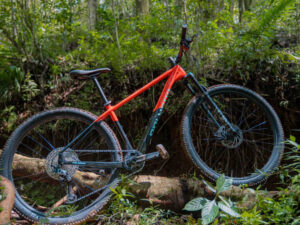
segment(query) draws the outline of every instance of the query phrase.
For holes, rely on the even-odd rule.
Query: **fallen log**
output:
[[[164,208],[172,209],[177,211],[183,209],[185,204],[192,199],[196,197],[205,197],[209,199],[214,198],[214,193],[207,187],[203,181],[190,178],[191,179],[175,178],[171,178],[155,176],[140,175],[133,178],[134,183],[129,185],[129,191],[133,193],[140,200],[147,199],[152,202],[160,205]],[[253,207],[257,201],[257,193],[264,197],[268,197],[272,198],[281,194],[277,191],[266,192],[268,191],[261,191],[257,192],[252,189],[244,189],[233,185],[230,189],[220,194],[225,197],[230,198],[235,201],[239,203],[236,205],[240,208],[244,208],[249,209]],[[144,200],[139,202],[145,202]]]
[[[48,183],[58,182],[46,175],[44,179],[40,178],[47,174],[46,173],[45,165],[46,161],[45,159],[34,158],[25,156],[19,154],[15,154],[14,157],[13,164],[13,168],[14,168],[13,172],[15,176],[30,176],[30,179],[38,179],[43,182],[50,182]],[[106,177],[104,177],[91,172],[84,172],[77,170],[75,174],[73,175],[73,179],[75,179],[77,184],[83,187],[87,185],[94,189],[98,189],[98,188],[103,186],[104,180],[102,179]]]
[[[170,178],[157,176],[139,175],[132,178],[134,182],[129,185],[129,191],[134,194],[141,204],[146,203],[141,199],[146,199],[165,208],[176,210],[181,210],[187,202],[196,197],[203,197],[212,198],[214,194],[201,180],[194,179]],[[45,165],[45,159],[32,158],[18,154],[15,154],[13,163],[14,175],[19,176],[26,176],[30,175],[32,179],[34,179],[41,176],[41,174],[46,174]],[[228,190],[221,194],[236,201],[239,201],[238,206],[245,208],[250,208],[254,206],[257,200],[257,193],[252,189],[244,189],[233,186]],[[87,185],[95,189],[103,186],[103,177],[91,172],[86,172],[78,171],[72,176],[82,188]],[[281,193],[276,191],[272,192],[267,192],[259,191],[259,194],[266,197],[273,197],[278,195]],[[49,182],[54,179],[49,178],[41,181]],[[57,205],[64,201],[63,199]]]
[[[6,178],[2,176],[0,176],[0,187],[3,187],[2,195],[1,196],[5,199],[1,199],[0,202],[0,207],[2,210],[0,213],[0,225],[9,224],[10,222],[11,212],[14,204],[14,200],[15,196],[13,184]]]

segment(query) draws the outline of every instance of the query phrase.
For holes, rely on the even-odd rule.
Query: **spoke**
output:
[[[102,137],[97,133],[96,132],[96,137],[91,141],[90,141],[88,146],[83,149],[90,149],[90,147],[94,144],[95,140],[99,139]],[[100,145],[102,143],[100,140],[98,144]]]
[[[239,120],[239,127],[242,122],[244,115],[246,105],[245,104],[245,100],[244,98],[242,110],[242,114]]]
[[[243,139],[245,142],[252,144],[256,144],[260,143],[270,145],[274,145],[274,143],[264,142],[259,141],[255,140]]]
[[[20,144],[22,145],[33,152],[34,153],[38,155],[42,158],[44,158],[42,155],[31,148],[27,145],[23,143]]]
[[[272,149],[267,148],[262,146],[258,146],[254,143],[254,144],[253,143],[243,142],[248,146],[252,146],[249,148],[245,148],[247,149],[251,149],[253,152],[253,150],[259,151],[259,149],[263,150],[264,151],[272,152]],[[256,147],[258,148],[256,149],[254,149],[253,146],[253,145]]]
[[[28,185],[34,183],[32,182],[37,182],[43,179],[44,178],[49,177],[47,173],[46,175],[42,176],[38,179],[37,180],[33,180],[30,182],[23,185]],[[18,189],[18,187],[15,188]]]
[[[254,111],[249,114],[246,118],[239,123],[238,127],[240,127],[244,121],[245,121],[253,115],[258,109],[255,109]]]
[[[214,124],[212,120],[210,119],[202,118],[205,116],[197,116],[199,117],[195,120],[200,120],[207,121],[212,124]]]
[[[219,137],[216,137],[212,138],[205,138],[200,140],[208,141],[215,140],[219,140],[219,141],[224,139]]]
[[[52,150],[56,148],[42,135],[38,132],[37,132],[40,137],[52,148]]]
[[[270,128],[259,128],[257,129],[251,129],[250,133],[252,131],[259,131],[263,130],[267,130]],[[243,133],[247,133],[249,131],[247,130],[243,130]]]
[[[269,136],[270,138],[274,136],[266,133],[261,133],[253,131],[251,131],[246,133],[251,133],[260,135]],[[244,133],[243,132],[243,134],[244,134]]]
[[[215,161],[213,165],[212,164],[212,168],[213,170],[215,166],[220,160],[225,153],[226,151],[227,153],[227,149],[224,150],[224,148],[221,153],[219,155],[218,159],[216,160]]]
[[[76,145],[77,147],[79,143],[80,144],[85,138],[93,129],[91,128],[86,132],[87,133],[83,135],[73,146],[74,149]]]
[[[41,173],[30,175],[19,177],[21,176],[16,176],[18,177],[13,179],[14,181],[24,179],[29,177],[38,176],[39,176],[46,173],[43,173],[45,172]]]
[[[16,153],[18,153],[23,156],[25,156],[29,158],[31,158],[33,157],[26,154],[24,154],[24,153],[17,150]]]
[[[70,126],[69,124],[68,129],[67,142],[68,144],[70,140]]]
[[[232,123],[233,122],[232,119],[232,106],[231,97],[231,93],[229,93],[230,97],[229,96],[230,108],[230,122]]]
[[[28,138],[37,144],[46,149],[49,151],[52,151],[50,149],[41,143],[36,140],[32,137],[28,135],[25,137]]]
[[[263,121],[265,122],[262,122],[246,130],[243,130],[243,133],[246,133],[252,130],[262,130],[267,129],[269,128],[264,128],[254,129],[260,126],[264,125],[268,122],[267,121]]]
[[[239,148],[237,148],[236,150],[235,148],[235,152],[237,153],[239,159],[241,171],[241,176],[244,176],[244,172],[243,174],[245,165],[244,160],[241,159],[244,159],[244,157],[241,157],[239,150]]]

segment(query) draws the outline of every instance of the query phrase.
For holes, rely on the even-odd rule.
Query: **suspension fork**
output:
[[[204,97],[203,99],[200,95],[199,97],[201,98],[201,105],[204,110],[209,116],[218,128],[222,127],[221,126],[214,116],[205,103],[206,101],[214,107],[212,108],[215,108],[217,112],[221,117],[222,119],[234,133],[236,130],[225,116],[217,105],[213,100],[208,93],[207,89],[198,82],[193,73],[189,72],[184,78],[184,82],[187,87],[191,93],[191,94],[195,96],[196,95],[200,92],[201,93],[205,96]],[[195,91],[189,82],[190,81],[197,87],[198,91]]]

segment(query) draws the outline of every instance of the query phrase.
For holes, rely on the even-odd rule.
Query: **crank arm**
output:
[[[144,154],[136,157],[136,162],[138,163],[154,159],[160,157],[160,156],[159,152],[151,152],[153,153]]]
[[[142,155],[137,157],[137,162],[141,162],[149,160],[160,157],[164,159],[165,160],[169,158],[169,154],[165,148],[162,144],[159,144],[156,146],[157,152],[154,152]]]

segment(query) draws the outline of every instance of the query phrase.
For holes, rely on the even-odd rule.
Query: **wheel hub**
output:
[[[64,147],[60,147],[53,150],[49,153],[46,159],[46,171],[49,176],[56,180],[60,180],[61,178],[61,174],[59,173],[59,169],[66,171],[69,176],[72,177],[78,169],[80,167],[77,165],[59,165],[58,160],[59,152],[63,150]],[[71,149],[69,147],[67,150],[63,152],[63,156],[64,160],[69,161],[79,161],[77,154]]]
[[[228,148],[237,148],[243,141],[243,134],[240,128],[236,125],[232,125],[232,127],[237,131],[233,132],[230,128],[226,128],[225,126],[221,126],[218,130],[216,134],[216,136],[220,138],[222,141],[221,140],[222,145]]]

